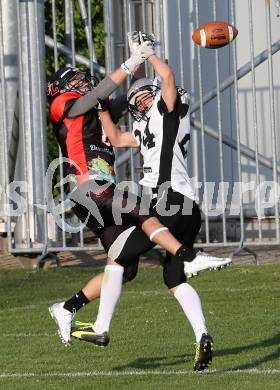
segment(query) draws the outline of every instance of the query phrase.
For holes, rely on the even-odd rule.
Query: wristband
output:
[[[121,67],[126,73],[130,75],[131,73],[129,69],[128,68],[124,62],[123,64],[122,62]]]

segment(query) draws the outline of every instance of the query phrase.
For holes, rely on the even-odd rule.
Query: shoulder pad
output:
[[[180,96],[181,101],[184,105],[185,104],[189,105],[190,103],[190,95],[186,90],[181,87],[177,87],[177,91]]]

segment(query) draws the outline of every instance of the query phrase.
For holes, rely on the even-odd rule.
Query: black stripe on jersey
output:
[[[72,116],[73,117],[67,115],[75,103],[76,102],[78,101],[77,97],[70,100],[67,100],[65,104],[64,110],[64,114],[63,114],[65,118],[75,118]]]
[[[58,143],[60,146],[62,154],[63,157],[68,158],[67,148],[66,146],[67,128],[63,122],[62,121],[60,122],[54,123],[53,126],[54,134]]]
[[[164,114],[163,119],[163,138],[162,142],[160,159],[159,172],[159,176],[157,186],[159,186],[163,183],[167,181],[171,181],[171,175],[173,155],[173,150],[176,139],[178,133],[180,118],[169,115]]]

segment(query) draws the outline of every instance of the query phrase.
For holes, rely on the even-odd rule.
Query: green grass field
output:
[[[241,267],[234,266],[221,272],[207,272],[189,282],[200,292],[209,331],[215,342],[215,352],[212,367],[208,372],[196,373],[192,371],[194,351],[194,337],[192,331],[175,299],[167,290],[162,282],[161,269],[140,269],[137,279],[124,287],[122,296],[110,329],[111,342],[107,348],[100,348],[91,344],[74,340],[70,348],[65,348],[58,338],[55,325],[48,312],[48,306],[54,302],[64,300],[80,289],[83,285],[97,270],[89,268],[70,268],[53,269],[36,273],[24,270],[0,270],[0,326],[0,389],[158,389],[255,389],[280,389],[279,319],[280,309],[280,266],[274,265]],[[95,302],[88,305],[78,313],[77,320],[93,320],[99,305]]]

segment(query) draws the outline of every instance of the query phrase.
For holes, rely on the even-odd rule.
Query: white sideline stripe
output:
[[[0,334],[0,337],[55,337],[58,335],[55,333],[52,334],[48,333],[29,333],[3,333],[5,334]]]
[[[80,372],[60,372],[38,373],[29,373],[27,372],[23,373],[17,372],[11,373],[7,372],[0,372],[0,378],[12,378],[17,377],[21,378],[38,377],[97,377],[101,376],[105,377],[138,376],[166,376],[195,375],[224,374],[229,375],[233,374],[237,374],[268,375],[280,374],[280,369],[258,369],[255,368],[251,369],[239,369],[235,370],[229,369],[219,369],[207,370],[203,372],[197,373],[192,370],[176,371],[169,370],[157,371],[150,370],[146,371],[138,371],[134,370],[128,371],[102,371]]]
[[[53,301],[47,300],[43,300],[38,304],[33,304],[22,306],[15,306],[7,308],[1,309],[0,312],[4,311],[7,312],[7,311],[11,312],[19,310],[30,310],[37,309],[40,307],[46,307],[50,306],[53,302]],[[56,302],[60,302],[65,301],[65,299],[68,297],[62,297],[64,298],[59,298],[55,300]]]
[[[240,288],[219,288],[214,291],[232,292],[230,293],[238,292],[255,291],[255,290],[259,291],[261,288],[265,288],[266,290],[273,291],[279,291],[280,287],[275,287],[277,286],[271,287],[263,285],[260,286],[256,286]],[[50,301],[46,301],[36,305],[23,306],[17,307],[17,306],[9,308],[1,309],[0,312],[6,312],[4,313],[10,312],[26,310],[38,309],[40,307],[48,307],[51,303]],[[136,295],[134,296],[145,295],[150,296],[161,295],[167,295],[167,290],[160,291],[152,290],[143,290],[138,292],[132,291],[125,291],[125,294]],[[198,290],[201,293],[213,293],[213,289],[206,289],[202,288]],[[67,298],[61,298],[56,300],[57,302],[65,300]],[[231,270],[226,270],[224,271],[228,272]]]
[[[280,287],[268,287],[264,286],[260,287],[261,286],[257,286],[253,287],[235,288],[223,288],[215,289],[215,293],[216,291],[231,292],[237,292],[254,291],[258,291],[262,288],[266,288],[266,290],[273,291],[279,291]],[[152,290],[143,290],[138,292],[132,291],[126,291],[124,292],[125,294],[138,295],[136,296],[143,295],[166,295],[167,291],[167,290],[160,291]],[[210,289],[198,288],[199,292],[202,293],[208,293],[212,292],[213,294],[213,289]]]
[[[26,310],[30,310],[38,308],[38,307],[42,305],[40,304],[35,304],[37,305],[33,304],[35,305],[29,305],[17,307],[17,306],[12,307],[8,308],[1,309],[0,311],[6,311],[4,312],[8,311],[11,312],[15,311],[19,309]]]
[[[46,308],[55,302],[62,302],[66,300],[67,298],[68,297],[63,297],[62,299],[61,297],[52,301],[48,300],[43,300],[38,304],[34,304],[23,306],[16,306],[8,308],[0,309],[0,312],[11,312],[19,310],[30,310],[37,309],[41,307],[46,307]]]

